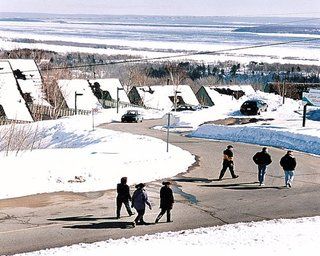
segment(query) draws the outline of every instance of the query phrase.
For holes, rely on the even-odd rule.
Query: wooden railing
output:
[[[2,117],[0,117],[0,125],[4,125],[17,124],[22,124],[31,123],[32,121],[16,120],[10,119],[6,119]]]
[[[33,116],[36,121],[40,120],[49,119],[54,119],[65,116],[70,116],[75,115],[75,109],[57,109],[49,106],[45,106],[39,105],[31,104],[29,105],[30,111],[31,111]],[[88,110],[84,110],[78,109],[77,111],[77,115],[90,115],[92,111]]]

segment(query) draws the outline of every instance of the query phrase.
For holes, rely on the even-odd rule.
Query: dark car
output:
[[[121,122],[142,122],[142,118],[143,119],[140,113],[136,110],[128,110],[121,118]]]
[[[267,110],[268,106],[267,103],[261,100],[248,100],[243,103],[240,109],[240,112],[245,115],[258,115],[262,112],[268,111]]]

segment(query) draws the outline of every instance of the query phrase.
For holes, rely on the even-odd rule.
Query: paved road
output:
[[[282,172],[277,164],[284,151],[279,149],[269,149],[274,160],[269,169],[265,187],[258,187],[256,182],[257,178],[256,166],[252,163],[251,156],[261,148],[253,145],[233,143],[235,150],[235,161],[237,173],[241,176],[237,179],[229,179],[230,175],[227,171],[224,181],[216,181],[221,165],[222,151],[228,143],[190,138],[175,134],[170,134],[170,142],[175,145],[187,150],[196,156],[197,162],[189,169],[188,173],[174,177],[174,187],[176,201],[173,212],[173,223],[162,222],[156,225],[140,226],[132,228],[131,223],[134,217],[124,217],[119,220],[114,220],[115,190],[86,193],[50,193],[5,200],[0,200],[0,254],[10,254],[66,245],[82,242],[92,242],[116,238],[127,237],[166,231],[174,231],[191,228],[204,227],[244,221],[255,221],[279,218],[293,218],[303,216],[314,216],[320,214],[320,158],[300,153],[295,153],[298,163],[297,175],[292,189],[284,189],[283,184]],[[165,140],[166,134],[149,128],[158,124],[160,120],[151,120],[138,124],[129,124],[115,123],[103,125],[105,128],[152,136]],[[161,186],[161,181],[148,183],[147,190],[154,206],[152,211],[147,211],[146,220],[152,223],[159,211],[158,206],[159,202],[158,193]]]

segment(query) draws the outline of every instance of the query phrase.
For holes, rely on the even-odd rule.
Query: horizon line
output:
[[[78,15],[88,16],[92,15],[97,16],[126,16],[159,17],[216,17],[237,18],[297,18],[316,19],[320,19],[320,17],[314,16],[302,16],[298,15],[299,13],[285,14],[288,16],[281,16],[281,14],[276,14],[266,15],[268,14],[262,15],[264,14],[258,15],[197,15],[177,14],[173,15],[159,14],[149,14],[151,15],[145,14],[109,14],[87,13],[66,13],[34,12],[4,12],[0,11],[0,14],[24,14],[53,15],[61,15],[80,16]],[[291,16],[293,15],[297,15],[299,16]],[[300,13],[302,14],[307,14],[305,13]],[[316,13],[320,13],[318,12],[313,12]]]

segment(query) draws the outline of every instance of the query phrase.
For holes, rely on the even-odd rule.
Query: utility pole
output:
[[[283,100],[282,104],[286,103],[285,102],[285,82],[283,82],[282,85],[282,94]]]
[[[168,118],[167,123],[167,147],[166,152],[169,152],[169,136],[170,122],[170,115],[172,114],[168,113],[167,114]]]

